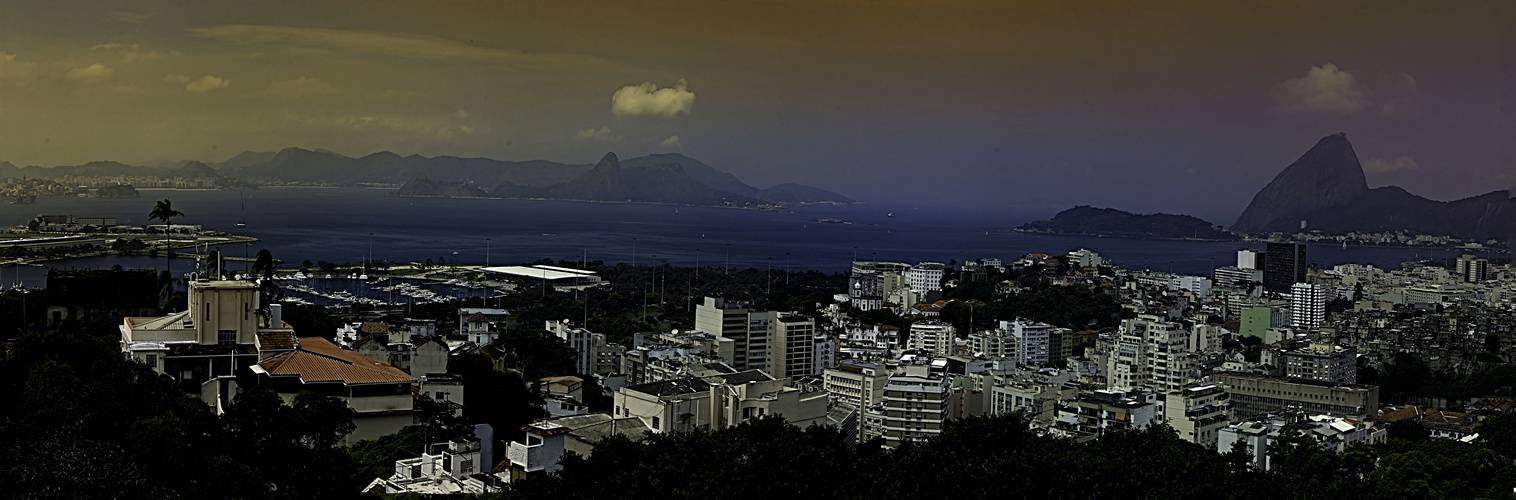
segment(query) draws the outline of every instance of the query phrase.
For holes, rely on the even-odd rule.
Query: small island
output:
[[[1155,214],[1136,214],[1115,209],[1086,206],[1077,206],[1057,214],[1050,220],[1033,221],[1016,228],[1017,232],[1066,235],[1123,237],[1149,239],[1165,239],[1215,241],[1231,241],[1240,239],[1237,235],[1204,220],[1191,216],[1159,213]]]

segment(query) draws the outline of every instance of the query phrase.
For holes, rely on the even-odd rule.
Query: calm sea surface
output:
[[[399,262],[445,259],[463,264],[517,264],[543,258],[624,262],[719,266],[844,271],[853,258],[904,262],[964,260],[985,257],[1009,259],[1032,252],[1059,254],[1085,247],[1129,267],[1208,275],[1214,267],[1235,263],[1235,252],[1246,243],[1215,243],[1034,235],[1011,232],[1013,226],[1052,214],[933,211],[880,204],[799,207],[789,213],[654,205],[508,200],[399,198],[383,190],[345,188],[232,191],[143,190],[140,199],[44,198],[31,205],[0,205],[0,224],[23,224],[39,213],[116,217],[120,224],[143,225],[156,200],[167,198],[187,216],[174,221],[255,236],[262,241],[221,250],[235,256],[267,248],[289,267],[303,261],[358,262],[369,257]],[[1310,261],[1325,266],[1354,261],[1393,268],[1402,261],[1458,254],[1454,251],[1389,247],[1339,247],[1319,244],[1310,248]],[[46,263],[46,267],[101,268],[117,264],[130,268],[162,268],[165,260],[142,257],[99,257]],[[45,267],[23,266],[18,271],[27,286],[42,286]],[[0,283],[15,283],[17,267],[0,268]],[[190,261],[175,261],[175,270],[187,269]],[[821,218],[842,220],[848,223],[822,223]],[[246,228],[234,227],[245,219]]]

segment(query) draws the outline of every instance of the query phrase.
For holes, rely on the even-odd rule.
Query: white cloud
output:
[[[126,50],[120,52],[122,59],[121,64],[127,64],[138,61],[155,59],[163,57],[176,57],[183,54],[177,51],[164,52],[152,51],[146,51]]]
[[[1364,170],[1369,173],[1384,173],[1411,170],[1415,170],[1419,168],[1418,164],[1413,158],[1406,156],[1401,156],[1390,160],[1372,158],[1364,161],[1362,165]]]
[[[453,115],[456,118],[461,119],[466,118],[470,115],[466,110],[460,109],[453,113]]]
[[[475,130],[474,128],[467,126],[463,126],[461,125],[457,127],[460,131],[466,134],[472,134]]]
[[[210,75],[205,75],[197,80],[189,81],[185,87],[185,91],[198,92],[204,92],[215,89],[225,88],[230,85],[230,80]]]
[[[130,12],[120,11],[116,11],[106,14],[107,17],[121,22],[134,23],[140,23],[146,20],[150,16]]]
[[[122,57],[121,64],[129,64],[136,61],[155,59],[163,57],[179,56],[183,54],[177,51],[161,52],[150,50],[144,52],[139,44],[131,44],[129,45],[115,42],[99,44],[92,46],[90,50],[117,50]]]
[[[625,140],[624,136],[614,135],[608,127],[602,127],[598,129],[591,128],[582,130],[576,133],[575,137],[581,140],[593,140],[614,143],[619,143]]]
[[[40,74],[36,63],[19,60],[15,54],[0,52],[0,86],[10,85],[25,86],[36,80]]]
[[[554,53],[528,53],[524,51],[487,47],[435,37],[400,33],[345,29],[308,28],[260,25],[223,25],[189,29],[194,36],[238,43],[275,44],[346,50],[388,56],[455,62],[498,64],[529,67],[545,64],[577,64],[592,63],[603,66],[610,64],[602,60],[578,55]]]
[[[660,146],[666,149],[679,149],[681,146],[680,139],[678,135],[672,135],[661,142]]]
[[[1320,66],[1312,67],[1304,76],[1287,80],[1280,85],[1278,99],[1278,110],[1285,113],[1308,113],[1315,112],[1339,114],[1351,114],[1361,111],[1370,105],[1369,90],[1358,82],[1350,72],[1340,70],[1334,63],[1327,63]]]
[[[107,79],[113,75],[114,70],[99,63],[95,63],[89,66],[73,68],[66,73],[67,78],[78,80],[100,80]]]
[[[612,98],[612,111],[616,116],[648,115],[652,116],[671,117],[689,113],[696,95],[686,89],[686,80],[680,79],[670,88],[659,88],[652,82],[623,87],[614,92]]]
[[[329,97],[342,94],[343,90],[316,78],[301,77],[293,80],[274,81],[267,87],[251,93],[247,96],[262,98],[291,99],[318,97]]]

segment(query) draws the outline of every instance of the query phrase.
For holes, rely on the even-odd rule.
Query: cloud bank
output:
[[[1369,106],[1368,89],[1359,83],[1355,76],[1332,63],[1327,63],[1320,66],[1313,67],[1303,76],[1287,80],[1281,84],[1277,104],[1280,111],[1286,113],[1312,113],[1350,114],[1359,112]]]
[[[196,37],[248,44],[276,44],[325,49],[337,49],[378,55],[437,61],[498,64],[526,67],[577,62],[602,62],[592,58],[570,54],[552,53],[537,53],[480,46],[437,37],[401,33],[348,29],[309,28],[262,25],[223,25],[188,29]]]
[[[679,79],[672,88],[659,88],[652,82],[623,87],[614,92],[612,98],[612,112],[617,116],[642,116],[673,117],[689,113],[695,99],[695,94],[687,90],[686,80]]]
[[[70,69],[66,74],[67,78],[78,80],[102,80],[111,77],[114,73],[114,69],[105,66],[99,63],[95,63],[88,66]]]
[[[230,80],[210,75],[205,75],[197,80],[188,81],[185,88],[186,91],[197,92],[205,92],[211,90],[225,88],[230,85]]]
[[[1375,83],[1369,84],[1331,62],[1310,68],[1303,76],[1283,81],[1276,89],[1276,111],[1287,114],[1304,114],[1308,113],[1349,115],[1372,109],[1386,115],[1398,115],[1415,114],[1417,110],[1418,83],[1414,77],[1405,73],[1382,73],[1371,79]]]

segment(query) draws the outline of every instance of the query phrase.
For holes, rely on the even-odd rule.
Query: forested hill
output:
[[[1015,229],[1021,232],[1043,233],[1071,235],[1110,236],[1161,239],[1184,239],[1229,241],[1239,239],[1235,235],[1204,220],[1186,215],[1162,214],[1135,214],[1115,209],[1078,206],[1059,213],[1049,220],[1033,221]]]

